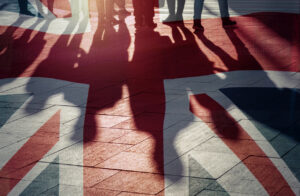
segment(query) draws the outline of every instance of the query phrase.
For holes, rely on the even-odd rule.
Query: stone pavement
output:
[[[187,0],[184,13],[185,23],[161,24],[168,13],[166,6],[155,10],[156,29],[146,28],[136,31],[133,16],[115,16],[121,21],[117,24],[104,26],[99,22],[95,1],[54,1],[52,9],[50,0],[35,1],[29,0],[29,8],[36,16],[19,15],[18,0],[2,0],[0,4],[0,195],[103,195],[107,196],[146,195],[170,196],[207,195],[300,195],[300,55],[299,0],[229,1],[230,12],[237,24],[236,28],[223,29],[220,21],[217,2],[206,0],[203,20],[204,32],[194,33],[192,28],[193,0]],[[127,1],[127,9],[133,13],[132,3]]]

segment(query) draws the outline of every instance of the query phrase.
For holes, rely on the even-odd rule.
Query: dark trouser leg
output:
[[[20,11],[20,13],[23,13],[28,12],[28,6],[27,8],[28,4],[28,1],[26,0],[18,0]]]
[[[201,24],[201,17],[203,8],[204,0],[195,0],[194,3],[194,23],[193,28],[197,30],[201,30],[202,31],[204,29],[202,25]]]
[[[218,0],[220,12],[222,18],[227,18],[229,17],[228,4],[227,0]]]
[[[177,0],[177,4],[178,8],[177,6],[177,11],[176,15],[181,16],[182,16],[185,4],[185,0]]]
[[[204,0],[195,0],[194,3],[194,20],[200,20],[201,18],[201,16],[203,8]]]
[[[170,15],[174,16],[175,14],[175,0],[167,0],[167,4],[169,12],[169,16]]]

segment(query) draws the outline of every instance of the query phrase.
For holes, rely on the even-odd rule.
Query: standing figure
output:
[[[154,13],[154,0],[132,0],[133,4],[135,20],[135,25],[136,29],[139,29],[141,27],[145,26],[145,25],[149,27],[154,27],[156,26],[153,21]]]
[[[222,24],[224,28],[228,27],[229,26],[235,25],[236,23],[235,21],[231,21],[229,17],[228,4],[227,0],[218,0],[220,12],[222,20]],[[194,3],[194,23],[193,28],[196,30],[202,30],[204,29],[202,25],[201,24],[201,16],[203,8],[204,0],[195,0]]]
[[[175,11],[175,6],[176,2],[175,2],[176,0],[167,0],[168,9],[169,11],[169,16],[163,21],[165,22],[182,21],[183,21],[183,16],[182,16],[184,8],[185,2],[185,0],[177,0],[177,9],[176,14]]]

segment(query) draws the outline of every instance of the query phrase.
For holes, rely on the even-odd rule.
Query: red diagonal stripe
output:
[[[0,180],[0,195],[3,196],[7,195],[15,186],[36,164],[39,160],[43,158],[46,153],[57,143],[59,139],[60,119],[60,111],[58,111],[33,135],[5,165],[0,171],[0,177],[3,177]]]
[[[211,98],[203,93],[199,95],[194,95],[190,96],[190,109],[196,116],[200,118],[207,123],[207,124],[222,140],[242,161],[248,169],[249,169],[270,195],[274,195],[279,192],[281,189],[285,188],[285,195],[295,195],[291,189],[289,185],[273,163],[271,161],[263,151],[256,143],[248,134],[234,119],[224,108]]]

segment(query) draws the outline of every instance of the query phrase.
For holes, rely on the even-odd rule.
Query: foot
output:
[[[200,20],[194,20],[193,29],[195,29],[197,31],[204,31],[204,27],[202,25]]]
[[[177,19],[176,15],[170,15],[162,22],[164,23],[168,23],[176,21]]]
[[[228,18],[223,18],[222,20],[222,24],[223,28],[227,28],[235,26],[237,24],[236,21],[233,21]]]
[[[176,15],[176,21],[181,22],[183,21],[183,16],[181,15]]]

